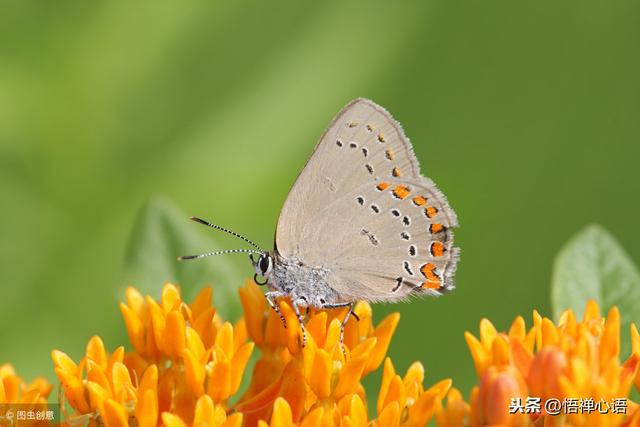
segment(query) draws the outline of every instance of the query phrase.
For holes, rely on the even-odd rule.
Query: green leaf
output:
[[[562,312],[570,307],[580,318],[583,314],[586,302],[591,299],[597,302],[602,313],[606,314],[611,307],[615,305],[619,308],[621,317],[621,358],[625,359],[631,349],[629,329],[630,323],[640,320],[640,275],[635,265],[615,238],[607,231],[599,225],[588,225],[567,243],[556,257],[552,280],[551,295],[551,303],[554,316],[557,320]]]
[[[124,284],[133,286],[144,294],[159,297],[163,285],[168,282],[180,285],[182,296],[185,301],[191,301],[203,286],[213,286],[214,304],[224,318],[233,319],[238,316],[240,304],[237,289],[242,283],[241,277],[232,263],[224,256],[187,261],[178,261],[177,256],[194,254],[221,248],[213,239],[207,236],[203,227],[189,220],[189,216],[182,212],[170,202],[163,198],[156,197],[147,202],[138,213],[129,242],[124,268]]]

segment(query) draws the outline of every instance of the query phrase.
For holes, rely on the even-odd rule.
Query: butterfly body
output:
[[[330,271],[322,266],[315,267],[308,265],[301,259],[286,259],[281,257],[276,254],[272,255],[268,254],[275,257],[273,269],[267,280],[267,285],[272,292],[280,292],[291,297],[291,301],[297,301],[304,302],[304,306],[311,306],[317,308],[322,308],[326,305],[347,302],[352,302],[342,300],[339,293],[332,289],[327,280],[330,275]]]

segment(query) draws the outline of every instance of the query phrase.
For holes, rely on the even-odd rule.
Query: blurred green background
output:
[[[520,313],[530,322],[533,307],[549,315],[549,282],[554,256],[565,241],[588,222],[599,222],[612,231],[636,261],[640,259],[639,197],[640,114],[640,3],[631,0],[505,1],[231,2],[55,2],[6,0],[0,6],[0,363],[10,360],[27,379],[40,374],[53,378],[49,352],[58,347],[78,359],[91,335],[100,334],[110,350],[127,340],[117,303],[122,297],[124,256],[137,212],[150,197],[163,194],[186,214],[201,215],[247,235],[264,246],[271,244],[279,208],[322,131],[336,112],[353,97],[369,97],[388,108],[410,136],[425,173],[436,181],[457,211],[461,225],[456,235],[462,254],[457,277],[458,289],[448,297],[374,307],[377,318],[397,309],[403,316],[389,352],[401,372],[415,359],[425,363],[428,383],[447,376],[465,391],[477,380],[463,337],[465,329],[476,333],[479,320],[486,316],[503,329]],[[218,286],[236,286],[253,273],[245,257],[231,255],[201,262],[231,264],[237,268],[234,284],[211,281]],[[241,247],[240,242],[214,235],[227,248]],[[210,237],[211,232],[193,223],[194,231]],[[197,288],[204,283],[185,283],[182,287]]]

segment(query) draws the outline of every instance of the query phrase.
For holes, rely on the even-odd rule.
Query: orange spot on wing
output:
[[[383,191],[387,189],[388,188],[390,184],[386,182],[380,182],[376,187],[379,191]]]
[[[393,177],[397,177],[401,176],[401,172],[399,168],[398,167],[394,167],[392,171],[392,175]]]
[[[443,243],[441,242],[433,242],[431,245],[430,250],[431,254],[435,257],[438,257],[443,256],[446,249]]]
[[[442,224],[438,223],[434,223],[430,225],[429,229],[431,234],[435,234],[443,230],[444,230],[444,226]]]
[[[393,195],[399,199],[403,199],[407,197],[410,193],[410,189],[406,186],[402,185],[397,185],[393,190]]]
[[[425,197],[421,196],[417,196],[413,198],[413,203],[417,206],[422,206],[426,204],[427,200]]]
[[[425,208],[425,214],[427,217],[428,218],[432,218],[436,216],[438,212],[438,209],[432,206]]]
[[[437,289],[439,289],[441,285],[439,280],[435,281],[426,281],[421,284],[422,288]]]
[[[432,289],[439,288],[441,284],[440,276],[436,272],[436,265],[432,263],[427,263],[421,266],[420,270],[423,275],[427,280],[426,282],[422,283],[422,287],[426,287]]]

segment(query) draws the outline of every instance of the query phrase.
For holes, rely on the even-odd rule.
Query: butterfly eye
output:
[[[260,269],[262,277],[266,277],[271,272],[272,266],[272,259],[270,255],[268,254],[262,254],[259,259],[258,261],[258,265]]]

